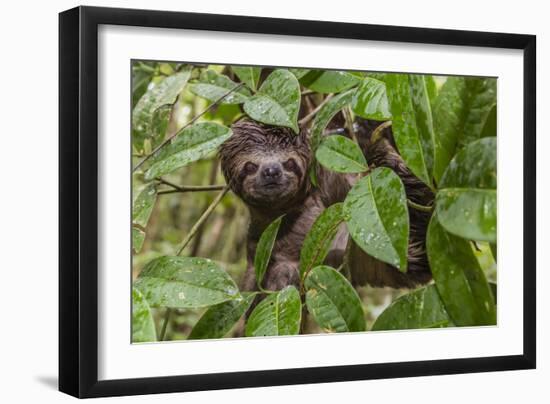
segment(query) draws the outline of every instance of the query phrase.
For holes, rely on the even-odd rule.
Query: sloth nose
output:
[[[265,179],[276,179],[282,176],[282,171],[280,165],[275,163],[274,164],[270,164],[265,166],[262,170],[262,177]]]

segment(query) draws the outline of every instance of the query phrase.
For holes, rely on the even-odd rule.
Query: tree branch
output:
[[[197,232],[200,227],[206,220],[225,195],[230,189],[229,185],[226,185],[223,189],[217,196],[207,209],[204,212],[198,220],[193,226],[187,235],[177,253],[177,255],[180,255],[191,240]]]
[[[304,117],[298,122],[299,126],[302,126],[310,121],[319,111],[333,96],[333,94],[329,94],[314,110]]]
[[[224,184],[202,185],[198,186],[190,185],[177,185],[170,182],[160,177],[156,179],[161,183],[169,186],[173,188],[172,190],[163,190],[158,192],[157,195],[177,193],[193,192],[208,191],[223,190],[226,185]]]
[[[422,211],[425,212],[432,212],[434,208],[433,206],[425,206],[414,202],[409,199],[407,199],[407,202],[409,206],[416,210]]]
[[[192,119],[178,131],[169,137],[158,146],[148,155],[135,166],[132,171],[135,172],[139,168],[150,158],[154,155],[167,144],[175,137],[185,129],[191,125],[220,102],[232,93],[242,87],[245,83],[241,83],[234,87],[212,103],[207,108],[197,115]]]

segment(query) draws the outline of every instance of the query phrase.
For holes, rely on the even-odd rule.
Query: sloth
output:
[[[221,145],[219,153],[222,171],[233,192],[247,205],[250,215],[250,221],[247,237],[247,267],[241,286],[244,291],[258,290],[253,263],[257,244],[262,233],[271,222],[283,215],[268,267],[262,282],[262,287],[267,290],[279,290],[289,285],[299,286],[299,261],[302,244],[313,223],[322,211],[334,203],[343,201],[357,179],[357,175],[335,173],[316,165],[317,185],[313,186],[309,174],[312,163],[312,154],[306,130],[301,130],[297,136],[288,128],[271,126],[247,119],[242,119],[232,125],[233,135]],[[351,241],[347,262],[351,280],[354,285],[388,286],[396,288],[411,287],[428,282],[431,278],[425,251],[425,236],[429,218],[429,213],[410,210],[410,232],[409,261],[407,273],[402,273],[395,268],[369,256]],[[408,198],[417,203],[428,205],[433,202],[433,193],[410,172],[397,152],[391,137],[391,130],[384,132],[382,137],[375,142],[370,139],[376,123],[358,119],[355,123],[355,131],[362,149],[371,165],[390,167],[402,178]],[[349,237],[344,223],[339,230],[324,263],[338,268],[342,263]]]

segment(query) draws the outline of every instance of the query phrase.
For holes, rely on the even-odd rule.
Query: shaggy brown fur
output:
[[[299,285],[298,267],[301,248],[305,237],[318,215],[327,207],[344,199],[357,177],[352,175],[343,175],[319,168],[317,172],[318,187],[313,187],[307,174],[312,158],[307,136],[304,130],[297,136],[289,129],[271,126],[248,120],[241,120],[233,125],[233,135],[220,148],[220,156],[223,173],[233,190],[248,206],[251,218],[248,232],[247,269],[242,286],[244,290],[257,290],[253,264],[257,243],[263,231],[273,220],[284,214],[272,255],[262,286],[270,290],[279,290],[290,284]],[[352,243],[349,263],[352,279],[355,284],[369,283],[375,286],[410,287],[430,279],[424,248],[424,239],[428,218],[411,211],[411,242],[408,274],[402,274],[398,270],[370,257]],[[426,197],[425,190],[405,166],[400,157],[387,139],[383,139],[375,144],[370,144],[370,130],[366,121],[359,121],[357,133],[369,162],[379,166],[392,167],[403,179],[409,197],[415,202],[426,204],[433,195]],[[335,267],[341,264],[348,236],[343,225],[326,262]]]

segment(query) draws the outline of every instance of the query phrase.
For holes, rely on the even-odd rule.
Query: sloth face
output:
[[[296,135],[289,129],[274,127],[243,120],[233,125],[233,135],[220,147],[220,156],[222,168],[227,182],[231,184],[232,189],[243,201],[252,206],[259,207],[274,208],[281,207],[290,202],[302,194],[307,184],[305,177],[310,160],[310,150],[305,134]]]

